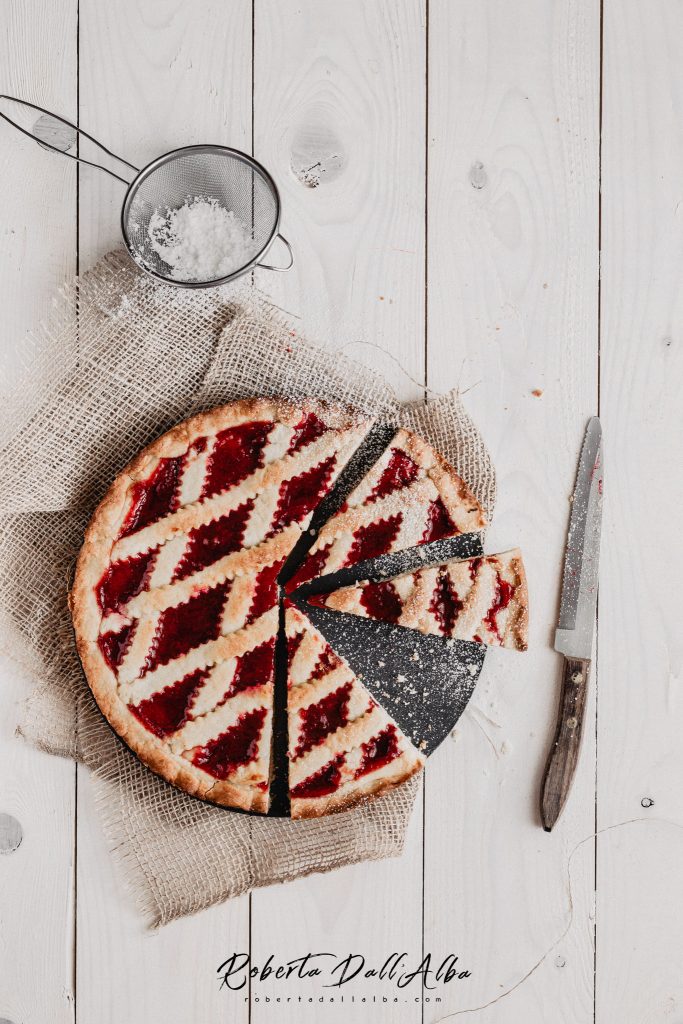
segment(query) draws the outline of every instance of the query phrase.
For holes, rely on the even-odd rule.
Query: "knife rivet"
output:
[[[573,683],[579,683],[583,681],[583,675],[581,671],[575,670],[571,677]]]
[[[567,727],[571,730],[575,729],[578,723],[577,718],[573,716],[567,719]]]

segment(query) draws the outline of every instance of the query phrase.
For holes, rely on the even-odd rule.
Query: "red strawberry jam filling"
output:
[[[104,614],[118,610],[147,586],[157,552],[157,547],[151,550],[124,560],[111,563],[97,586],[96,591],[99,606]]]
[[[192,704],[208,673],[207,669],[199,669],[136,705],[129,706],[130,710],[149,731],[162,738],[178,730],[189,720]]]
[[[280,487],[278,503],[271,526],[271,532],[275,532],[294,522],[300,522],[316,507],[328,491],[337,457],[333,455],[301,474],[283,482]]]
[[[215,587],[200,591],[183,604],[168,608],[160,615],[156,633],[146,657],[141,674],[154,670],[158,665],[163,665],[187,653],[194,648],[218,638],[220,634],[223,607],[231,584],[229,580]]]
[[[145,481],[134,483],[131,489],[131,504],[119,536],[124,537],[138,531],[168,515],[176,509],[178,504],[177,495],[179,480],[185,458],[185,455],[174,458],[161,459],[151,476]]]
[[[326,425],[316,414],[311,412],[304,415],[297,425],[294,429],[288,450],[289,454],[296,452],[320,437],[329,429]]]
[[[252,421],[229,428],[217,434],[207,462],[207,471],[202,494],[204,498],[212,496],[238,484],[263,465],[263,457],[267,438],[273,427],[272,422]]]
[[[363,586],[360,601],[361,605],[366,609],[369,617],[376,619],[393,623],[397,623],[403,610],[401,599],[393,583],[389,581],[374,582],[370,581]]]
[[[342,665],[342,661],[335,653],[328,644],[321,653],[311,675],[311,682],[322,678],[329,673]]]
[[[372,491],[368,499],[369,504],[395,491],[406,487],[416,479],[419,471],[417,464],[405,453],[398,449],[392,449],[390,459],[379,480]]]
[[[483,559],[480,557],[472,558],[469,564],[469,570],[470,578],[473,583],[475,582]]]
[[[271,684],[274,678],[274,661],[275,639],[274,637],[237,658],[237,664],[229,692],[227,696],[231,697],[238,693],[251,688]]]
[[[355,773],[355,778],[359,778],[388,764],[399,756],[398,736],[396,726],[389,724],[386,728],[366,743],[361,745],[362,755],[361,761]]]
[[[312,579],[316,578],[322,574],[324,570],[331,544],[322,547],[316,552],[309,554],[297,571],[285,585],[285,591],[290,594],[298,587]]]
[[[252,602],[246,620],[247,625],[252,623],[257,618],[274,607],[278,600],[278,591],[277,578],[284,564],[284,559],[264,568],[257,574]]]
[[[300,729],[297,747],[294,751],[292,756],[295,760],[325,740],[327,736],[346,724],[348,720],[348,710],[352,686],[350,682],[345,684],[315,703],[299,710]]]
[[[494,600],[484,619],[485,624],[492,633],[501,640],[497,618],[500,612],[509,606],[515,590],[514,586],[501,578],[500,573],[497,574]]]
[[[258,757],[259,743],[266,715],[266,708],[257,708],[240,716],[235,723],[220,736],[194,752],[191,758],[193,764],[220,780],[224,780],[238,768],[248,764]]]
[[[217,561],[221,558],[242,548],[245,529],[254,504],[252,499],[220,518],[196,528],[189,533],[187,547],[174,573],[174,580],[181,580]]]
[[[288,668],[290,671],[297,652],[303,640],[304,634],[303,632],[299,632],[292,637],[288,637],[287,644]]]
[[[134,624],[128,624],[119,631],[110,631],[99,636],[98,641],[99,648],[108,666],[113,670],[119,667],[130,645],[134,628]]]
[[[345,565],[351,565],[364,560],[378,557],[389,552],[398,534],[402,520],[402,514],[398,513],[388,518],[359,528],[354,535],[354,539],[345,561]]]
[[[302,781],[291,789],[290,794],[293,799],[317,798],[332,794],[338,789],[341,783],[341,769],[345,761],[345,756],[340,754],[318,771]]]
[[[420,543],[426,544],[456,535],[459,531],[451,519],[445,506],[440,498],[436,498],[430,505],[428,511],[426,528]]]
[[[448,572],[443,571],[438,574],[436,586],[428,609],[435,617],[442,632],[446,635],[451,635],[458,616],[463,606],[463,602],[459,598]]]

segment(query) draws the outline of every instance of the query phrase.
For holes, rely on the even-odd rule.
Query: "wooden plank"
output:
[[[257,273],[258,284],[300,317],[307,334],[333,349],[345,346],[348,354],[382,371],[403,400],[419,397],[424,376],[424,3],[407,0],[366,4],[356,0],[345,4],[257,0],[255,11],[254,155],[271,170],[282,193],[282,231],[293,242],[296,264],[290,274]]]
[[[598,847],[597,1020],[630,1023],[676,1018],[683,1004],[681,901],[683,897],[683,823],[680,669],[679,583],[683,566],[680,539],[680,509],[683,496],[680,445],[683,429],[680,394],[683,317],[679,283],[683,236],[680,223],[683,158],[680,112],[683,101],[683,10],[670,0],[652,6],[631,1],[605,5],[603,77],[601,407],[606,443],[606,512],[599,605],[600,655],[598,811],[601,834]],[[613,828],[630,819],[643,820]]]
[[[141,5],[132,0],[111,7],[92,0],[81,0],[81,110],[81,125],[137,166],[177,146],[208,141],[249,148],[251,143],[251,3],[247,0],[175,3],[172,7]],[[249,949],[249,898],[245,897],[164,928],[158,935],[149,933],[122,887],[110,855],[106,851],[92,797],[88,771],[79,771],[78,946],[78,1019],[85,1024],[95,1021],[145,1020],[151,1024],[179,1024],[186,1021],[247,1020],[248,1007],[240,1003],[228,1008],[225,993],[219,990],[216,969],[232,952]],[[90,266],[98,256],[121,243],[117,222],[124,188],[106,176],[85,167],[80,180],[80,267]]]
[[[447,986],[443,1005],[425,1009],[425,1021],[436,1021],[457,1010],[489,1006],[472,1015],[480,1023],[547,1020],[573,1022],[593,1020],[593,854],[591,841],[579,849],[572,863],[572,912],[567,885],[567,861],[574,846],[593,831],[595,764],[593,686],[587,710],[585,740],[575,785],[563,817],[550,836],[541,831],[538,808],[539,786],[557,710],[561,665],[551,648],[571,490],[585,418],[597,408],[599,5],[593,0],[467,5],[431,0],[429,27],[428,355],[430,385],[439,390],[458,383],[494,457],[500,496],[487,543],[489,552],[521,545],[529,577],[531,608],[530,650],[525,656],[491,651],[472,704],[456,734],[432,760],[426,788],[425,949],[437,954],[456,953],[473,977]]]
[[[417,398],[422,390],[397,367],[396,359],[417,382],[423,379],[424,341],[424,4],[387,0],[372,5],[356,0],[345,4],[259,0],[255,6],[254,123],[255,155],[271,169],[283,194],[283,231],[293,241],[296,269],[280,278],[259,273],[258,280],[284,307],[302,316],[302,330],[333,349],[356,340],[372,343],[348,347],[347,352],[384,372],[403,398]],[[418,962],[421,949],[422,811],[418,801],[402,859],[347,868],[326,876],[313,876],[277,889],[254,893],[252,901],[252,956],[259,966],[272,953],[277,964],[308,952],[365,953],[370,963],[399,949]],[[370,1012],[374,1021],[397,1021],[397,1007],[380,999],[396,992],[392,983],[349,983],[345,1003],[319,1005],[319,998],[336,992],[296,979],[277,983],[280,1004],[263,1002],[275,990],[266,983],[252,983],[252,1020],[302,1023],[321,1020],[368,1021],[369,1005],[350,1002],[350,995],[378,997]],[[411,1003],[401,1008],[401,1021],[419,1022],[422,1008]]]
[[[30,690],[9,661],[0,661],[0,812],[14,818],[14,834],[2,837],[0,863],[0,1006],[0,1018],[13,1022],[50,1020],[58,1024],[73,1022],[73,921],[74,765],[36,751],[14,735],[19,703]],[[4,326],[0,346],[0,393],[7,393],[17,378],[23,337],[47,312],[56,286],[75,269],[75,166],[50,155],[3,123],[0,127],[0,159],[3,187],[0,191],[1,256],[0,298]],[[75,113],[76,58],[76,1],[61,0],[47,6],[38,0],[10,1],[2,7],[3,30],[0,36],[0,91]],[[22,843],[11,852],[19,837]]]

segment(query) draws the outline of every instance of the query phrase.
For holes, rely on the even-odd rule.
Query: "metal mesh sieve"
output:
[[[170,283],[187,287],[197,287],[226,283],[257,264],[278,233],[280,206],[278,191],[268,172],[252,158],[236,150],[213,145],[201,145],[175,150],[159,158],[142,170],[130,186],[123,203],[121,222],[124,240],[133,258],[147,272]],[[152,246],[148,231],[150,220],[155,213],[177,209],[196,197],[204,199],[212,199],[235,216],[247,229],[251,243],[245,261],[224,277],[208,282],[170,280],[170,269]]]
[[[280,201],[278,190],[270,174],[253,157],[232,148],[216,145],[197,145],[177,149],[158,158],[141,170],[110,151],[81,128],[41,107],[12,96],[0,95],[0,98],[45,115],[29,129],[0,110],[0,117],[26,135],[47,148],[82,163],[102,170],[128,187],[121,213],[121,229],[126,247],[138,266],[153,277],[178,287],[199,288],[225,284],[256,266],[273,271],[287,271],[293,264],[292,250],[286,239],[279,233]],[[148,235],[149,222],[155,213],[165,214],[197,198],[214,200],[245,226],[251,244],[242,263],[221,278],[203,281],[183,281],[171,277],[172,269],[155,250]],[[44,122],[47,118],[87,139],[105,153],[136,173],[132,181],[102,165],[92,162],[55,145],[46,134]],[[282,267],[260,262],[277,236],[288,250],[288,263]]]

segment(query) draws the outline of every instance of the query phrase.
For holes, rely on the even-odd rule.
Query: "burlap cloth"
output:
[[[247,395],[281,395],[293,399],[315,396],[351,405],[391,423],[404,424],[430,440],[457,468],[490,514],[493,508],[496,482],[488,452],[455,392],[427,404],[401,407],[387,385],[373,373],[337,353],[327,353],[301,339],[288,321],[252,288],[190,292],[157,285],[139,273],[123,253],[111,253],[59,295],[51,319],[23,344],[25,373],[0,410],[0,650],[22,664],[37,684],[21,711],[19,731],[43,750],[80,760],[92,769],[97,801],[110,845],[125,867],[124,874],[147,918],[157,925],[262,886],[361,861],[399,855],[419,781],[414,780],[390,794],[357,809],[321,820],[300,822],[252,817],[206,805],[173,789],[140,764],[116,738],[95,708],[75,651],[66,599],[69,577],[88,518],[113,477],[148,442],[191,413]]]

